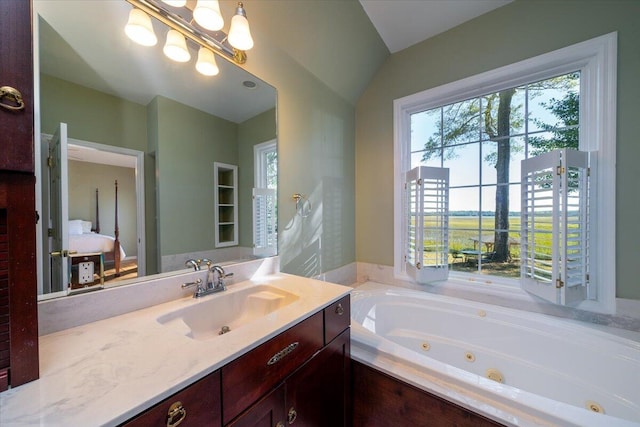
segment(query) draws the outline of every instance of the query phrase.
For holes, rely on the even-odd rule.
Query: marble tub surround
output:
[[[73,295],[39,302],[38,307],[38,319],[39,335],[41,336],[141,309],[185,297],[193,294],[193,289],[182,289],[180,284],[194,281],[200,278],[206,281],[206,271],[195,272],[186,268],[183,273],[161,274],[127,284],[82,294]],[[267,275],[276,274],[279,270],[279,257],[271,257],[243,262],[225,265],[225,272],[234,274],[226,280],[227,285]]]
[[[296,301],[235,331],[204,341],[194,340],[160,324],[156,319],[163,314],[187,306],[200,303],[224,294],[215,294],[197,300],[188,296],[177,300],[57,332],[40,337],[40,379],[0,394],[0,423],[3,427],[36,425],[41,426],[63,426],[117,425],[210,373],[300,321],[310,314],[348,294],[352,288],[285,274],[275,274],[241,282],[230,286],[226,292],[236,292],[257,285],[266,284],[297,295]]]

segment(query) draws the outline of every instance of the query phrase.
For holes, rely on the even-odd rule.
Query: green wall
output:
[[[49,134],[53,134],[59,123],[64,122],[68,124],[68,134],[70,138],[137,150],[145,152],[147,135],[146,114],[146,107],[114,96],[109,95],[50,76],[42,74],[40,78],[41,98],[41,132]]]
[[[238,125],[238,161],[239,201],[239,222],[240,226],[239,241],[239,246],[252,247],[253,243],[253,207],[252,190],[254,186],[254,152],[253,147],[258,144],[276,139],[276,109],[274,108],[256,116]]]
[[[355,108],[279,49],[261,39],[252,50],[246,65],[247,70],[276,87],[278,94],[278,145],[279,167],[278,210],[278,248],[282,271],[296,274],[311,275],[331,270],[355,261],[355,206],[354,201],[355,165]],[[295,204],[290,196],[295,193],[302,193],[311,201],[312,213],[305,218],[295,214]],[[312,263],[314,268],[305,268]]]
[[[158,116],[158,124],[156,162],[158,205],[158,219],[161,232],[160,251],[161,255],[167,255],[214,249],[214,234],[213,161],[234,164],[238,163],[237,125],[172,100],[159,96],[152,101]]]
[[[614,31],[618,31],[617,155],[616,214],[616,263],[617,297],[640,299],[640,285],[633,265],[640,255],[640,229],[637,225],[637,214],[640,210],[640,199],[637,195],[638,168],[635,164],[640,155],[640,145],[636,142],[640,131],[640,121],[636,118],[640,101],[640,58],[638,41],[640,37],[640,1],[544,1],[519,0],[393,55],[384,63],[359,100],[356,109],[356,215],[358,219],[356,227],[357,259],[362,262],[393,265],[393,100],[411,94],[493,69]]]

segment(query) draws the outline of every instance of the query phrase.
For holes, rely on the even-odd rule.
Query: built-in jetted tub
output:
[[[410,384],[507,425],[527,426],[542,425],[611,427],[640,425],[640,342],[575,322],[552,317],[418,291],[368,282],[356,288],[352,295],[352,357]]]

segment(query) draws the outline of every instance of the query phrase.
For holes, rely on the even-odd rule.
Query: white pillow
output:
[[[83,233],[82,222],[81,220],[69,220],[68,225],[68,234],[71,235],[79,235]]]
[[[81,221],[82,229],[82,234],[91,233],[92,223],[91,221]]]

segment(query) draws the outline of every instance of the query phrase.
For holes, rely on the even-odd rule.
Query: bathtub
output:
[[[640,342],[568,320],[369,282],[356,288],[352,294],[352,359],[374,367],[403,381],[504,424],[518,426],[554,426],[607,427],[640,426]]]

